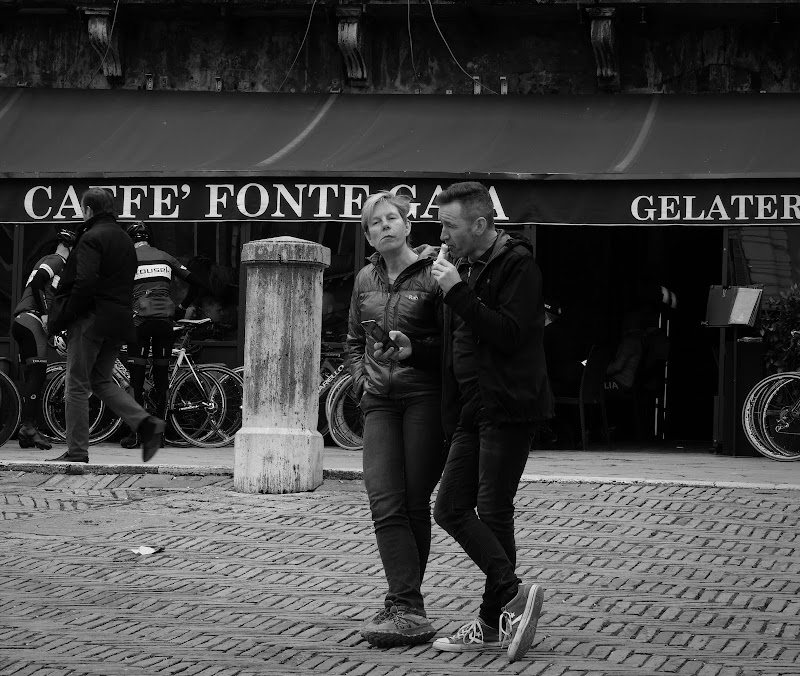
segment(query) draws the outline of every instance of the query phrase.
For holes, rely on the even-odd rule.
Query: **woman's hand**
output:
[[[390,337],[398,346],[399,350],[393,348],[383,351],[383,343],[378,342],[374,344],[374,355],[376,359],[386,359],[396,361],[404,360],[409,358],[413,351],[410,340],[405,334],[400,331],[393,330],[388,332]]]

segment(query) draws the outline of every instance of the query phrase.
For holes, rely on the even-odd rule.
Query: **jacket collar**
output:
[[[421,268],[432,264],[438,250],[433,248],[428,245],[422,245],[411,249],[419,256],[418,260],[409,265],[398,277],[397,281],[401,280],[410,274]],[[377,251],[367,258],[367,259],[375,268],[383,280],[388,284],[388,278],[386,265],[382,256]]]
[[[98,223],[107,222],[117,223],[117,221],[113,214],[105,212],[102,212],[94,215],[90,218],[83,222],[79,229],[79,236]]]
[[[514,246],[521,245],[532,251],[532,248],[527,240],[513,236],[502,229],[497,229],[497,236],[491,247],[491,254],[486,264],[488,264]],[[464,264],[469,264],[469,257],[463,256],[454,263],[457,268]]]

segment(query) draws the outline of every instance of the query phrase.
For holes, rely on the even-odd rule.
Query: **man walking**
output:
[[[543,347],[544,311],[540,274],[529,243],[494,228],[492,200],[488,191],[480,182],[455,183],[436,197],[442,226],[441,238],[450,260],[440,255],[431,271],[444,293],[443,422],[451,443],[434,510],[434,520],[456,540],[487,577],[478,618],[462,626],[454,635],[434,641],[436,649],[457,652],[478,650],[508,644],[507,656],[512,663],[525,655],[533,641],[545,591],[538,584],[523,583],[516,574],[516,548],[514,536],[513,502],[527,458],[532,436],[541,421],[552,416],[553,401],[547,376]]]
[[[163,420],[150,415],[113,381],[112,372],[122,344],[134,337],[132,301],[137,259],[133,242],[116,220],[112,195],[102,188],[91,188],[83,196],[81,202],[84,221],[77,243],[68,260],[53,302],[48,323],[48,331],[52,335],[67,329],[66,405],[67,451],[55,461],[88,462],[89,430],[88,400],[91,391],[97,396],[133,430],[137,431],[142,442],[142,461],[149,461],[161,446],[165,424]]]

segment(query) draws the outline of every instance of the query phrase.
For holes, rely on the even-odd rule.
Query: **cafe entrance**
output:
[[[546,300],[558,306],[562,313],[551,330],[559,330],[559,345],[547,359],[557,382],[560,365],[549,362],[560,358],[585,359],[592,345],[604,345],[628,371],[606,378],[605,392],[613,443],[671,440],[711,446],[713,435],[712,421],[717,384],[718,331],[703,327],[709,285],[719,283],[722,272],[723,228],[678,227],[590,227],[537,226],[536,231],[537,259],[541,268]],[[599,417],[594,417],[593,438],[601,439]],[[677,299],[674,309],[662,290],[662,286]]]

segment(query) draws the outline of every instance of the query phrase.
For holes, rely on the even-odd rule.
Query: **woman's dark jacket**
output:
[[[48,322],[48,331],[52,334],[62,331],[75,321],[95,313],[94,329],[100,335],[125,342],[135,337],[132,306],[134,279],[138,263],[133,242],[111,214],[101,214],[86,221],[84,229],[68,259],[53,301],[53,306]]]
[[[347,366],[354,379],[354,393],[360,398],[364,391],[371,394],[393,398],[440,391],[441,325],[441,290],[430,272],[434,257],[423,255],[399,274],[393,285],[389,284],[385,263],[379,253],[370,257],[370,263],[360,270],[355,281],[349,312],[347,344]],[[386,331],[399,330],[411,339],[412,357],[402,361],[378,360],[374,359],[374,339],[366,333],[360,322],[369,319],[375,319]]]
[[[473,289],[463,280],[452,287],[444,297],[443,399],[443,425],[449,439],[457,424],[462,402],[453,371],[453,312],[457,313],[472,330],[475,342],[479,389],[487,416],[494,424],[536,423],[553,416],[553,399],[548,379],[543,344],[543,334],[545,321],[541,273],[534,259],[530,243],[499,230],[489,261],[476,278]],[[461,259],[455,263],[457,268],[468,261]]]

